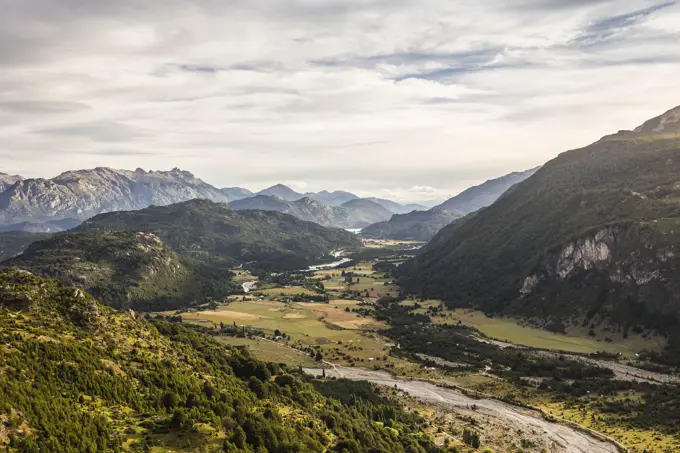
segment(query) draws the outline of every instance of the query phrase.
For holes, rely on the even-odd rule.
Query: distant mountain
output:
[[[103,212],[140,209],[153,205],[166,205],[197,198],[204,198],[219,202],[228,202],[228,197],[218,189],[193,176],[191,173],[177,169],[167,172],[147,172],[141,169],[135,171],[119,170],[101,167],[91,170],[69,171],[50,180],[42,179],[30,179],[24,180],[0,193],[0,224],[12,224],[26,221],[35,223],[70,218],[83,220]]]
[[[304,197],[304,195],[295,191],[287,186],[281,184],[277,184],[277,185],[270,187],[259,192],[255,195],[260,195],[275,196],[283,199],[287,201],[295,201],[300,199]]]
[[[393,216],[390,220],[373,224],[365,228],[361,232],[362,236],[384,239],[421,241],[428,241],[434,237],[441,229],[455,220],[464,216],[462,212],[442,209],[433,209],[426,211],[416,211],[406,214],[398,214]]]
[[[392,216],[392,212],[375,202],[365,199],[357,199],[344,203],[341,207],[348,211],[353,224],[357,226],[351,228],[362,228],[371,224],[390,219]]]
[[[649,329],[670,334],[674,353],[667,358],[680,363],[680,234],[680,184],[680,108],[676,108],[632,131],[619,132],[584,148],[563,153],[489,207],[481,210],[473,217],[444,228],[419,257],[399,267],[398,272],[405,290],[429,298],[442,298],[451,304],[477,307],[488,312],[509,313],[550,322],[575,323],[580,326],[608,323],[615,329]]]
[[[32,243],[51,237],[52,233],[35,233],[23,231],[10,231],[6,232],[0,232],[0,262],[6,260],[22,253]]]
[[[371,202],[361,204],[358,199],[350,201],[341,206],[328,206],[314,199],[307,197],[291,202],[279,197],[273,196],[257,195],[257,196],[236,201],[228,205],[236,210],[249,210],[256,209],[279,212],[291,215],[300,219],[317,223],[321,225],[346,229],[361,228],[369,224],[374,219],[379,218],[383,219],[388,218],[392,215],[379,205]]]
[[[442,209],[455,210],[467,214],[491,205],[512,186],[525,180],[534,174],[541,167],[537,167],[523,172],[515,172],[496,179],[490,180],[480,185],[469,188],[460,194],[435,207],[434,209]]]
[[[150,233],[119,231],[110,233],[84,233],[60,235],[31,244],[21,255],[0,264],[0,272],[16,268],[27,270],[36,275],[58,279],[66,284],[78,286],[90,292],[101,301],[118,308],[133,308],[137,310],[169,310],[205,302],[206,298],[219,299],[238,289],[231,281],[232,275],[226,270],[212,267],[178,255],[163,244],[159,238]]]
[[[329,192],[325,190],[317,193],[308,193],[304,195],[308,197],[318,201],[331,207],[335,206],[339,206],[349,201],[359,198],[359,197],[353,194],[348,192],[340,191]]]
[[[363,229],[361,234],[371,237],[384,239],[407,240],[429,241],[445,226],[469,213],[493,203],[513,186],[534,174],[538,168],[522,172],[516,172],[468,189],[460,194],[429,210],[410,209],[413,205],[405,207],[388,200],[372,199],[389,209],[403,215],[396,215],[388,221],[375,224]]]
[[[17,224],[7,225],[0,225],[0,232],[17,231],[22,231],[36,233],[55,233],[65,231],[74,228],[82,223],[80,220],[74,219],[65,219],[61,220],[55,220],[41,223],[29,222],[22,222]]]
[[[223,204],[199,199],[167,206],[147,208],[143,210],[102,214],[86,221],[72,232],[103,232],[120,230],[141,231],[155,234],[174,251],[182,255],[218,265],[235,265],[249,263],[254,267],[262,269],[290,270],[302,268],[338,249],[358,249],[362,244],[356,236],[343,230],[324,227],[315,223],[302,221],[290,215],[269,211],[256,210],[236,211]]]
[[[9,175],[4,173],[0,173],[0,192],[1,192],[7,189],[13,185],[17,182],[22,180],[23,178],[21,176],[15,175]]]
[[[407,204],[405,205],[404,206],[404,213],[408,213],[414,211],[425,211],[429,209],[428,207],[420,204]]]
[[[427,208],[420,207],[419,205],[409,205],[409,207],[400,204],[390,200],[372,197],[364,198],[380,205],[389,211],[394,214],[404,214],[410,212],[414,210],[427,210]],[[418,206],[418,208],[413,208],[414,206]]]
[[[230,188],[222,188],[221,190],[227,197],[231,201],[239,200],[245,198],[252,196],[254,193],[247,189],[238,187],[232,187]]]

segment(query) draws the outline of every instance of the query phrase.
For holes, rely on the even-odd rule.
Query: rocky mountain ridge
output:
[[[187,172],[176,168],[170,171],[149,172],[139,169],[132,171],[100,167],[90,170],[69,171],[51,179],[28,179],[17,182],[6,190],[0,193],[0,224],[10,224],[24,222],[42,222],[67,218],[86,219],[98,214],[113,211],[142,209],[152,205],[166,205],[197,198],[203,198],[218,202],[229,202],[228,197],[224,193]]]
[[[17,182],[23,180],[24,178],[18,175],[11,175],[0,172],[0,193],[13,185]]]

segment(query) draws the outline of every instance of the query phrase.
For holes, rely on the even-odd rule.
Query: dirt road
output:
[[[503,427],[508,431],[527,433],[533,442],[538,442],[547,451],[553,453],[619,453],[620,451],[613,443],[605,442],[565,425],[550,422],[537,415],[534,411],[526,410],[493,399],[473,399],[456,390],[441,388],[427,382],[418,380],[401,380],[383,372],[364,369],[333,366],[331,370],[326,370],[326,375],[355,380],[364,380],[378,384],[397,388],[420,400],[431,404],[442,405],[457,412],[472,413],[481,416],[490,422]],[[304,369],[309,374],[318,376],[322,373],[321,369]]]

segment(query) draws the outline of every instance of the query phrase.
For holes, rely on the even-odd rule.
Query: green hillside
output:
[[[220,299],[239,288],[231,281],[232,274],[226,269],[215,268],[185,257],[180,257],[161,242],[159,238],[149,233],[119,231],[110,233],[81,233],[61,235],[30,245],[23,254],[0,264],[0,269],[20,268],[41,276],[55,278],[67,284],[82,287],[107,304],[119,308],[133,308],[139,310],[165,310],[203,303],[211,298]]]
[[[457,219],[461,218],[464,214],[458,211],[438,208],[426,211],[415,211],[405,214],[395,214],[390,220],[373,224],[361,230],[362,236],[383,239],[425,241],[429,241],[444,227]]]
[[[398,271],[405,290],[429,297],[444,298],[451,306],[475,306],[488,312],[507,313],[543,319],[546,323],[571,320],[587,325],[608,322],[618,329],[651,329],[669,333],[678,326],[680,275],[679,271],[680,233],[680,136],[666,133],[663,127],[657,135],[622,133],[608,137],[585,148],[563,153],[494,204],[462,222],[457,222],[441,231],[419,257],[403,266]],[[660,117],[651,122],[671,125]]]
[[[42,240],[50,237],[51,233],[36,233],[21,231],[9,231],[5,232],[0,232],[0,261],[6,260],[23,252],[28,246],[34,242]]]
[[[305,267],[337,249],[355,250],[361,247],[361,241],[354,235],[343,230],[323,227],[314,223],[299,220],[287,214],[266,211],[235,211],[223,204],[199,199],[167,206],[159,207],[154,206],[138,211],[115,212],[99,215],[85,222],[73,231],[80,232],[101,232],[121,230],[152,232],[176,252],[208,263],[230,265],[248,264],[261,269],[291,270]]]
[[[439,451],[422,431],[424,422],[418,415],[407,413],[369,384],[338,381],[316,382],[278,365],[261,363],[250,357],[247,351],[223,346],[208,336],[162,320],[149,320],[100,305],[88,294],[63,284],[23,273],[0,274],[0,442],[0,450],[10,452],[80,453],[85,452],[249,452],[253,453],[334,452],[432,453]]]

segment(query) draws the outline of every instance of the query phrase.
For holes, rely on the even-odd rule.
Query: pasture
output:
[[[456,324],[460,322],[465,325],[475,328],[490,338],[501,341],[529,347],[576,353],[595,353],[599,351],[622,354],[623,356],[632,357],[638,352],[644,349],[658,350],[664,346],[663,339],[644,339],[640,335],[630,334],[628,338],[623,338],[621,334],[600,331],[595,338],[588,336],[587,330],[576,328],[567,328],[567,334],[553,333],[545,330],[520,324],[520,321],[510,318],[491,318],[478,311],[467,309],[445,310],[442,316],[436,316],[432,318],[433,322],[440,323]],[[603,340],[607,336],[611,336],[612,342]],[[430,304],[426,303],[420,303],[425,307]],[[418,311],[425,312],[424,308]]]

